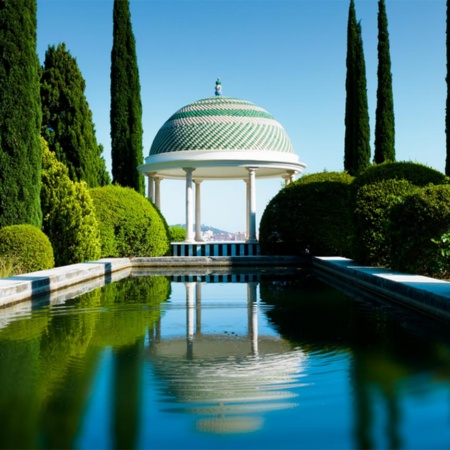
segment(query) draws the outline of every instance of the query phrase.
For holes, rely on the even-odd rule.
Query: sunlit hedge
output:
[[[90,189],[90,194],[93,199],[100,230],[102,257],[162,256],[166,254],[170,247],[167,224],[162,216],[153,204],[133,189],[112,185]]]
[[[305,176],[283,188],[267,205],[260,222],[260,245],[262,254],[295,255],[307,254],[318,255],[349,255],[352,229],[351,188],[353,177],[345,173],[335,172],[324,172]]]

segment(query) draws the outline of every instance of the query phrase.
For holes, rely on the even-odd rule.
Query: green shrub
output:
[[[446,276],[450,271],[450,264],[443,254],[439,243],[442,236],[450,231],[450,185],[442,185],[423,188],[408,196],[400,203],[392,207],[389,216],[388,236],[390,249],[391,268],[395,270],[431,276]]]
[[[390,208],[418,188],[408,181],[397,179],[388,179],[371,184],[363,185],[356,191],[356,195],[354,207],[354,224],[352,242],[353,251],[352,255],[355,260],[362,264],[377,266],[385,266],[389,265],[389,247],[386,242],[386,223]]]
[[[450,179],[440,172],[425,165],[412,162],[388,162],[381,164],[372,166],[366,170],[354,180],[353,187],[356,191],[361,186],[378,182],[390,179],[400,179],[408,181],[415,186],[424,187],[430,184],[436,185],[449,183]]]
[[[169,227],[170,237],[171,242],[181,242],[185,241],[186,237],[186,229],[178,225],[174,225]]]
[[[267,205],[260,222],[260,245],[262,254],[297,255],[301,254],[324,255],[335,255],[348,256],[350,249],[350,238],[352,226],[352,211],[350,207],[352,177],[346,173],[334,172],[324,172],[306,176],[284,187]]]
[[[144,197],[132,189],[113,185],[90,189],[90,193],[93,199],[99,224],[102,252],[102,257],[160,256],[166,254],[170,248],[169,238],[165,221],[155,206]]]
[[[49,150],[44,140],[42,140],[43,148],[41,203],[43,214],[43,228],[52,243],[55,254],[55,261],[57,266],[65,265],[99,259],[101,253],[99,229],[92,200],[85,182],[74,182],[70,180],[66,166],[57,160],[55,154]]]
[[[26,224],[22,225],[14,225],[5,227],[0,229],[0,259],[4,262],[1,264],[13,266],[12,273],[5,275],[14,275],[20,273],[26,273],[48,269],[54,267],[54,258],[53,249],[49,239],[40,229],[31,225]]]

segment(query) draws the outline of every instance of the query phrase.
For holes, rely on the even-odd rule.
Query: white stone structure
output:
[[[160,185],[162,179],[178,179],[185,180],[186,190],[186,243],[201,242],[201,182],[205,180],[244,180],[247,184],[247,242],[256,242],[256,179],[282,177],[287,185],[306,167],[294,152],[290,141],[283,127],[265,110],[247,101],[222,96],[219,81],[216,87],[216,96],[194,102],[180,109],[167,120],[158,132],[152,144],[149,155],[138,169],[148,177],[148,195],[160,209]],[[194,231],[194,219],[196,226]]]

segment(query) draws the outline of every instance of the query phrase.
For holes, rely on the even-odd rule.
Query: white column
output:
[[[156,177],[154,178],[155,182],[155,205],[160,209],[161,209],[160,202],[160,184],[162,180],[160,177]]]
[[[154,204],[154,181],[156,173],[157,172],[152,172],[148,174],[148,197]]]
[[[285,180],[285,185],[287,185],[295,181],[295,179],[296,171],[290,170],[288,170],[286,174],[281,177]]]
[[[200,185],[202,180],[194,180],[195,188],[195,241],[199,242],[203,241],[201,233],[201,196]]]
[[[193,179],[192,175],[195,168],[185,168],[183,169],[186,173],[186,238],[185,242],[192,243],[194,242],[193,219],[194,217],[193,187],[192,189]]]
[[[249,187],[248,204],[248,219],[249,227],[247,241],[250,242],[257,242],[256,233],[256,190],[255,175],[257,168],[249,167],[247,169],[249,173],[248,183]]]
[[[250,194],[249,181],[248,179],[244,179],[244,181],[246,184],[246,228],[245,239],[249,239],[249,214]]]

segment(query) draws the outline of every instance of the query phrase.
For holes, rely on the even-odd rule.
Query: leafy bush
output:
[[[418,188],[408,181],[396,179],[388,179],[371,184],[363,185],[356,191],[356,195],[354,209],[354,219],[353,250],[352,255],[359,263],[377,266],[385,266],[389,265],[389,248],[386,242],[386,223],[390,208],[395,204],[401,201],[406,195],[411,193]]]
[[[8,265],[13,267],[10,273],[4,275],[14,275],[20,273],[25,273],[48,269],[54,267],[54,258],[53,249],[49,239],[40,229],[31,225],[25,224],[23,225],[14,225],[5,227],[0,229],[0,259],[3,261],[2,266]]]
[[[440,185],[423,188],[408,196],[400,203],[392,207],[389,216],[388,236],[390,249],[391,267],[396,270],[431,276],[446,276],[450,271],[450,262],[446,256],[442,254],[440,242],[442,237],[450,231],[450,185]]]
[[[132,189],[113,185],[90,189],[90,193],[93,199],[99,224],[102,252],[102,257],[160,256],[166,254],[170,247],[169,238],[165,221],[155,206],[144,197]]]
[[[43,228],[52,243],[55,254],[55,261],[57,266],[72,264],[100,258],[100,238],[98,225],[92,200],[85,182],[74,182],[70,180],[66,166],[57,160],[56,155],[49,150],[44,140],[42,140],[43,148],[41,203],[43,214]]]
[[[372,166],[366,170],[354,180],[353,187],[356,191],[361,186],[371,184],[390,179],[400,179],[408,181],[415,186],[424,187],[430,184],[436,185],[449,183],[450,179],[440,172],[425,165],[412,162],[389,162]]]
[[[181,242],[185,241],[186,237],[186,229],[178,225],[174,225],[169,227],[170,238],[171,242]]]
[[[297,181],[286,186],[270,201],[263,214],[260,224],[260,245],[262,254],[297,255],[302,254],[325,255],[338,255],[345,256],[349,254],[352,225],[352,211],[350,206],[352,177],[346,173],[334,172],[325,172],[305,176]]]

